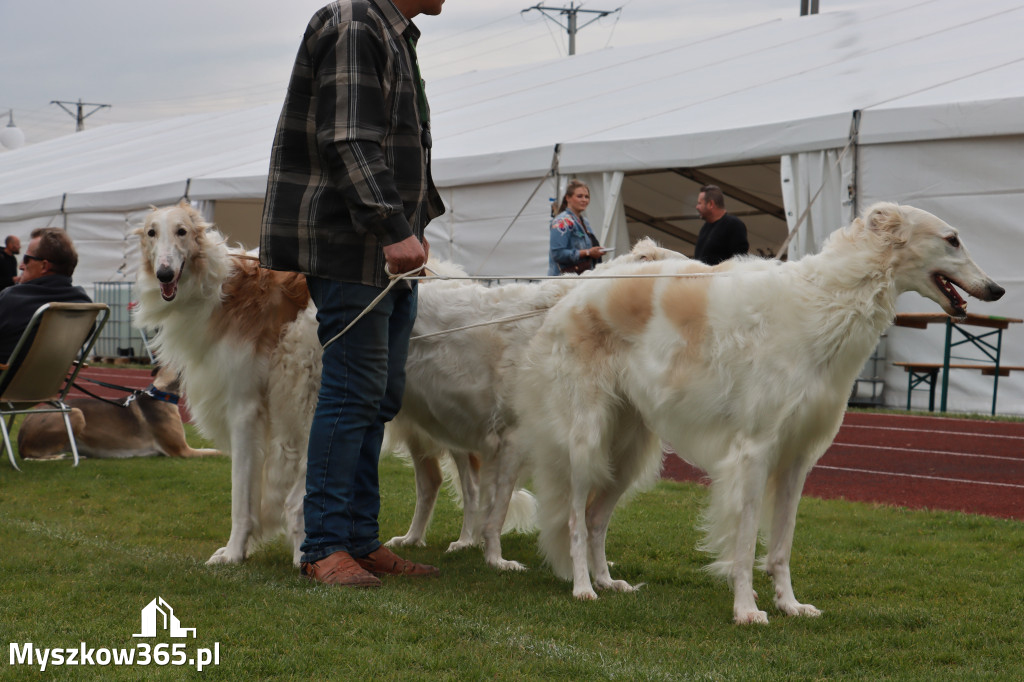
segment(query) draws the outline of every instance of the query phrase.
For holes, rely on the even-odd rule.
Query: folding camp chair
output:
[[[101,303],[68,303],[56,302],[42,305],[32,317],[6,365],[0,363],[0,427],[2,431],[4,447],[13,466],[19,470],[14,455],[9,433],[16,415],[32,411],[61,413],[69,436],[75,467],[80,460],[69,416],[71,408],[64,402],[72,384],[110,315],[108,305]],[[47,406],[33,409],[42,403]]]

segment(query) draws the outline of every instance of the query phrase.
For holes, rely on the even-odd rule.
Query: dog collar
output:
[[[177,405],[179,402],[179,396],[176,394],[159,390],[153,385],[151,385],[142,393],[156,400],[167,402]]]

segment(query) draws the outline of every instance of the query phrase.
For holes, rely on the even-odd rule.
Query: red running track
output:
[[[1024,520],[1024,423],[1015,423],[867,413],[847,413],[835,441],[809,475],[803,494],[819,498],[881,503],[912,508],[942,509]],[[77,383],[101,397],[122,400],[127,392],[97,386],[84,379],[90,378],[134,389],[150,386],[151,379],[149,370],[90,368],[81,371]],[[685,463],[673,454],[665,454],[663,476],[675,480],[700,481],[704,472]],[[182,401],[179,405],[184,421],[191,419]],[[71,397],[86,397],[73,390]]]
[[[132,390],[148,388],[152,383],[151,369],[130,369],[87,366],[81,370],[69,395],[69,399],[90,398],[84,391],[88,391],[94,396],[119,402],[124,400]],[[185,400],[180,400],[178,406],[184,422],[190,421],[190,416],[185,405]],[[122,387],[127,390],[110,388],[94,383],[90,380],[101,382]],[[83,391],[76,388],[80,386]]]
[[[848,413],[833,444],[812,470],[805,485],[804,494],[818,498],[880,503],[919,509],[940,509],[1024,520],[1024,423],[1015,423],[882,414]],[[687,464],[674,454],[666,453],[663,477],[675,480],[700,481],[704,476],[702,471]]]

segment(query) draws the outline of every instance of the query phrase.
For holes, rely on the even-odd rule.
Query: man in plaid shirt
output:
[[[444,0],[339,0],[319,10],[310,21],[297,55],[274,141],[261,232],[260,260],[264,267],[304,273],[317,310],[320,342],[325,343],[321,389],[309,437],[302,575],[321,583],[369,587],[380,585],[377,574],[438,575],[438,569],[400,559],[379,542],[377,518],[379,511],[378,460],[385,424],[398,412],[404,388],[407,350],[416,311],[416,287],[402,282],[346,333],[332,342],[387,286],[388,276],[418,270],[426,261],[425,225],[445,209],[430,177],[429,113],[414,49],[420,33],[410,19],[420,14],[439,15]]]

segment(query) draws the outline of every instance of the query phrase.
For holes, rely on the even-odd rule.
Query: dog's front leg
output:
[[[413,518],[407,533],[403,536],[397,536],[390,539],[386,544],[393,547],[410,546],[425,546],[425,532],[430,520],[443,479],[440,464],[436,453],[426,453],[422,449],[410,447],[415,476],[415,483],[417,495]]]
[[[569,520],[570,553],[573,570],[573,597],[582,600],[596,600],[598,597],[592,586],[588,567],[589,539],[586,517],[586,506],[589,490],[580,484],[575,473],[571,473],[571,491],[572,499]]]
[[[245,559],[247,547],[254,530],[259,508],[259,485],[254,485],[254,476],[261,471],[264,451],[257,442],[256,434],[262,434],[263,430],[257,419],[257,407],[253,405],[237,405],[227,413],[231,426],[231,530],[227,545],[217,550],[208,560],[207,564],[239,563]]]
[[[786,615],[818,617],[821,613],[814,605],[798,603],[794,593],[791,580],[790,561],[798,505],[804,482],[807,473],[799,462],[794,462],[779,471],[775,483],[775,500],[770,535],[768,539],[769,549],[765,566],[768,574],[772,577],[775,590],[775,606]]]
[[[451,450],[450,455],[458,470],[462,494],[463,514],[463,522],[459,539],[450,544],[446,551],[451,552],[474,546],[476,542],[476,530],[480,524],[480,518],[481,509],[479,492],[480,488],[479,473],[480,463],[477,456],[466,451],[458,450]]]
[[[637,591],[643,584],[634,586],[623,580],[613,580],[610,575],[609,565],[606,556],[606,538],[608,525],[613,511],[624,490],[613,481],[611,489],[602,490],[595,496],[587,510],[587,524],[589,535],[590,564],[594,575],[594,584],[596,588],[625,592]]]
[[[301,546],[305,536],[303,510],[305,490],[305,466],[303,466],[301,473],[296,479],[294,484],[286,499],[285,508],[286,531],[293,550],[293,564],[297,569],[300,565],[302,553]]]
[[[521,462],[520,455],[514,447],[507,446],[497,449],[488,465],[496,469],[493,493],[483,527],[484,558],[487,564],[503,570],[526,571],[527,567],[520,562],[503,559],[500,538],[512,495],[518,479]],[[484,477],[486,482],[490,478],[489,474]]]

